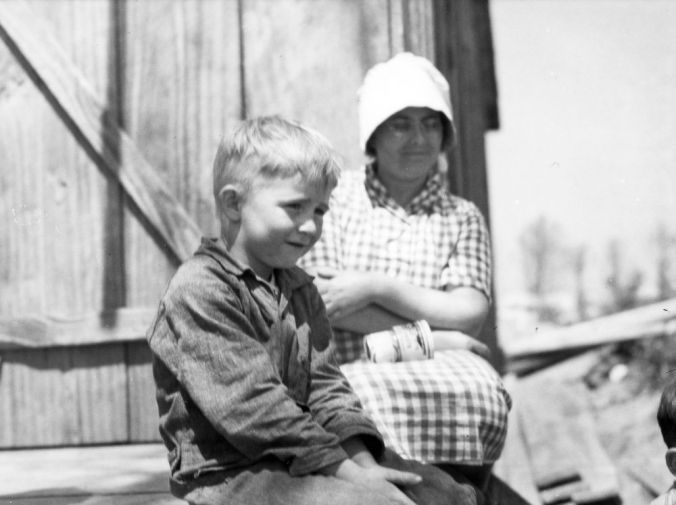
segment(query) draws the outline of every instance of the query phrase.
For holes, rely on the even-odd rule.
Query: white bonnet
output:
[[[366,152],[366,143],[377,127],[393,114],[407,107],[426,107],[440,112],[446,117],[453,129],[453,121],[448,82],[435,66],[427,59],[408,52],[404,52],[396,55],[389,60],[375,65],[367,72],[363,84],[358,92],[358,105],[361,149]]]

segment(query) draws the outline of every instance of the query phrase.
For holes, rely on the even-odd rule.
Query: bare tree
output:
[[[537,303],[538,318],[542,321],[558,322],[559,317],[558,310],[550,304],[547,298],[553,290],[556,284],[556,271],[557,257],[561,250],[560,234],[557,226],[544,216],[540,216],[522,232],[519,241],[521,247],[526,287]]]
[[[671,274],[673,249],[676,244],[676,237],[668,232],[663,222],[658,224],[655,239],[657,250],[657,263],[656,267],[657,289],[657,294],[658,300],[663,300],[668,298],[674,296],[675,290],[671,283]]]
[[[606,285],[609,289],[610,301],[605,308],[605,312],[609,314],[625,310],[636,307],[640,304],[638,293],[644,279],[642,273],[636,269],[632,269],[629,273],[625,273],[625,268],[623,264],[622,249],[619,241],[614,239],[608,245],[608,257],[610,273],[606,280]]]
[[[583,245],[574,249],[572,256],[572,263],[575,288],[575,303],[578,321],[584,321],[588,319],[589,315],[588,311],[589,307],[589,303],[586,290],[585,282],[585,277],[587,262],[586,247]]]

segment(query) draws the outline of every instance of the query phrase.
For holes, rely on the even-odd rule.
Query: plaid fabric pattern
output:
[[[483,217],[473,203],[448,193],[444,179],[439,172],[431,177],[419,195],[404,209],[396,203],[376,177],[372,167],[367,166],[365,171],[350,171],[343,174],[339,185],[332,194],[331,209],[325,216],[322,238],[300,262],[301,267],[327,266],[340,270],[375,271],[398,277],[412,284],[440,290],[456,286],[474,287],[490,297],[491,281],[490,241]],[[390,447],[403,456],[427,462],[454,462],[466,464],[480,464],[496,461],[503,447],[511,401],[497,373],[486,361],[467,351],[436,352],[434,360],[387,364],[374,364],[364,360],[363,335],[335,330],[336,350],[342,369]]]
[[[459,462],[466,464],[481,464],[494,462],[499,456],[505,441],[508,411],[511,407],[511,400],[498,375],[489,364],[480,357],[468,351],[439,351],[433,360],[392,363],[374,363],[363,361],[342,365],[341,369],[359,396],[367,412],[383,435],[386,445],[404,457],[430,463]]]
[[[299,263],[301,267],[331,267],[336,269],[381,272],[422,287],[442,290],[448,287],[467,286],[476,288],[489,297],[491,289],[491,267],[489,235],[482,214],[473,203],[448,193],[444,179],[439,172],[431,177],[421,192],[406,208],[402,208],[387,194],[386,190],[376,177],[372,167],[367,166],[365,171],[349,171],[343,174],[340,185],[333,191],[330,210],[325,216],[322,236],[316,245]],[[362,336],[354,333],[335,331],[337,353],[341,364],[363,357]]]

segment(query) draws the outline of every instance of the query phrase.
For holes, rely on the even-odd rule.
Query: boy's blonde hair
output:
[[[217,208],[220,208],[219,193],[226,184],[234,184],[240,186],[245,193],[251,189],[255,180],[261,178],[288,178],[299,174],[305,182],[318,185],[323,188],[333,188],[337,183],[340,173],[340,166],[337,155],[329,142],[323,135],[296,122],[285,119],[279,116],[265,116],[244,121],[234,129],[232,133],[221,140],[213,164],[213,191]]]

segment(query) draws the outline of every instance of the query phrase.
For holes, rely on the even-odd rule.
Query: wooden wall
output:
[[[344,156],[347,169],[360,166],[355,93],[367,68],[404,49],[435,59],[438,55],[438,3],[424,0],[28,0],[32,14],[22,17],[18,27],[37,39],[35,50],[43,52],[48,63],[58,51],[78,69],[77,86],[96,98],[96,108],[75,100],[85,119],[103,131],[107,148],[120,163],[104,170],[100,159],[83,149],[83,142],[44,96],[46,86],[20,66],[4,44],[0,44],[0,278],[0,447],[63,445],[158,440],[148,349],[143,341],[143,330],[178,262],[137,204],[122,188],[114,172],[129,162],[124,140],[128,137],[189,217],[206,235],[216,232],[210,185],[212,158],[220,135],[242,117],[276,113],[293,117],[325,133]],[[21,0],[4,0],[0,6],[0,28],[5,14]]]

